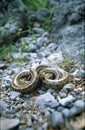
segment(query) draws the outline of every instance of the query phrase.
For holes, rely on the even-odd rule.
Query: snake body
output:
[[[67,81],[68,77],[68,73],[59,67],[57,66],[55,66],[51,64],[50,65],[45,63],[40,63],[42,64],[36,64],[29,69],[31,70],[24,70],[20,72],[19,72],[16,74],[15,75],[12,81],[12,88],[17,91],[19,91],[23,93],[25,93],[29,91],[31,91],[38,87],[38,84],[41,83],[42,83],[44,87],[48,88],[52,88],[57,89]],[[23,82],[21,82],[21,79],[25,79],[25,81]]]

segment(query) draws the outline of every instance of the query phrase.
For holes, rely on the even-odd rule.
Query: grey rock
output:
[[[47,49],[53,52],[57,49],[58,46],[57,43],[50,43],[47,47]]]
[[[36,52],[37,49],[36,45],[32,44],[31,43],[28,47],[29,51],[32,52]]]
[[[15,118],[15,115],[14,114],[10,114],[9,113],[8,118],[13,119],[11,118]]]
[[[75,72],[77,68],[70,68],[72,69],[68,72],[71,73]]]
[[[64,117],[68,118],[70,114],[69,111],[70,110],[66,108],[62,110],[63,116],[64,114]]]
[[[68,92],[68,90],[67,89],[63,87],[60,91],[62,93],[63,93],[67,94]]]
[[[53,97],[55,96],[53,96],[48,92],[46,93],[41,95],[36,98],[36,103],[42,108],[50,107],[55,108],[53,107],[58,107],[59,105],[58,101]],[[42,103],[43,101],[43,105]]]
[[[30,115],[28,113],[26,116],[27,122],[27,126],[30,127],[32,126],[32,120]]]
[[[34,59],[37,58],[37,54],[35,53],[30,53],[29,56]]]
[[[84,9],[84,5],[81,0],[75,1],[69,0],[71,1],[56,1],[56,7],[54,13],[53,11],[53,16],[51,22],[50,33],[50,37],[54,39],[55,39],[55,41],[59,43],[59,47],[58,47],[57,51],[60,51],[61,50],[63,54],[64,54],[69,57],[70,57],[70,53],[71,55],[71,56],[75,61],[75,57],[78,62],[80,61],[85,62],[81,60],[84,58],[79,54],[82,52],[84,52],[84,38],[83,40],[84,34],[84,30],[83,32],[84,25],[83,23],[84,17],[83,13]],[[60,8],[64,9],[63,10],[63,11],[61,10],[60,12]],[[72,27],[71,25],[72,23]]]
[[[63,57],[61,52],[56,53],[53,49],[53,53],[48,56],[47,59],[51,62],[58,63],[62,63],[63,61]],[[48,51],[48,48],[47,49]],[[50,51],[51,51],[51,50],[50,49]]]
[[[82,111],[85,109],[85,104],[82,100],[78,100],[74,102],[74,106],[78,109],[77,110],[81,112]]]
[[[64,119],[62,115],[62,113],[55,111],[51,113],[51,125],[52,127],[56,127],[58,125],[62,123],[64,123]]]
[[[41,37],[37,38],[37,43],[36,44],[39,49],[43,44],[45,41],[45,37],[42,35]]]
[[[73,102],[74,100],[75,102],[75,98],[71,95],[69,95],[69,96],[60,100],[60,104],[63,106],[67,106]]]
[[[15,99],[21,95],[21,93],[13,91],[10,91],[9,96],[10,94],[10,99],[14,100]]]
[[[80,70],[78,74],[77,75],[78,78],[85,78],[85,71],[84,70]]]
[[[59,91],[59,95],[61,98],[65,98],[67,95],[66,93],[60,92]]]
[[[44,29],[40,28],[34,28],[32,29],[34,33],[43,34],[44,33]]]
[[[69,23],[72,25],[78,22],[79,22],[81,17],[80,16],[78,13],[73,13],[69,18]]]
[[[40,52],[39,51],[38,56],[41,58],[45,57],[45,53],[44,52]]]
[[[12,53],[12,57],[15,59],[20,59],[18,58],[22,59],[20,58],[26,58],[28,55],[28,53],[23,53],[25,52],[22,53],[18,52],[16,53]]]
[[[15,39],[15,35],[16,35],[18,31],[19,33],[19,29],[27,25],[28,21],[27,12],[24,5],[23,4],[21,0],[8,1],[4,0],[4,2],[0,1],[1,10],[0,17],[1,20],[0,21],[1,32],[0,39],[0,44],[4,43],[8,43],[13,41]],[[9,12],[9,14],[8,18],[7,18],[5,13],[4,10],[8,12]],[[3,3],[5,4],[2,4]]]
[[[55,90],[51,88],[46,91],[52,94],[56,91]]]
[[[25,129],[27,130],[33,130],[33,128],[29,128],[31,127],[27,128]]]
[[[5,110],[9,105],[2,99],[0,99],[0,105],[3,110]]]
[[[57,109],[58,112],[62,112],[62,111],[64,108],[65,107],[59,106]]]
[[[75,94],[77,93],[73,91],[69,93],[74,97],[78,96]]]
[[[75,84],[71,83],[64,85],[63,89],[64,88],[68,90],[68,91],[72,91],[75,87]]]
[[[70,116],[73,116],[77,114],[78,113],[79,113],[76,107],[74,106],[70,109],[69,110]]]
[[[18,119],[14,118],[16,119],[0,119],[0,126],[1,130],[11,130],[15,129],[19,126],[20,122],[19,119]]]

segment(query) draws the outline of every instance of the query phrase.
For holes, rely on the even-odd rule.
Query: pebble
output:
[[[69,96],[60,100],[60,104],[63,106],[69,106],[69,104],[70,104],[76,99],[71,95],[69,95]]]
[[[63,88],[69,91],[71,91],[75,88],[75,84],[71,83],[64,85],[64,87]]]
[[[66,108],[62,110],[62,113],[66,119],[67,118],[70,116],[69,109]]]
[[[26,114],[27,124],[28,127],[31,127],[32,125],[32,119],[30,115],[28,114]]]
[[[23,52],[23,56],[22,53],[18,52],[16,53],[12,53],[12,58],[17,59],[21,58],[19,59],[24,58],[28,57],[28,53]]]
[[[57,53],[53,51],[55,50],[52,51],[54,52],[47,57],[47,58],[50,62],[54,62],[61,63],[63,62],[63,57],[61,53]]]
[[[63,106],[59,106],[57,109],[58,112],[63,112],[61,111],[65,108]]]
[[[70,116],[73,116],[77,114],[78,112],[77,108],[74,106],[73,107],[69,109]]]
[[[37,54],[36,53],[32,53],[32,51],[29,55],[29,57],[33,59],[37,58]]]
[[[32,29],[34,33],[43,34],[44,33],[44,29],[40,28],[34,28]]]
[[[53,96],[48,92],[46,93],[41,95],[36,98],[36,102],[41,108],[52,107],[53,108],[54,107],[58,107],[59,105],[58,101],[53,97],[55,96]],[[42,104],[42,102],[43,102],[43,103]]]
[[[61,98],[64,98],[68,95],[66,93],[60,92],[59,93],[59,94]]]
[[[51,88],[46,91],[52,94],[56,91],[55,90]]]
[[[15,129],[19,126],[20,122],[19,119],[15,118],[16,119],[8,119],[4,118],[6,119],[0,119],[0,126],[1,130],[11,130]]]
[[[51,126],[54,127],[55,127],[61,123],[64,123],[64,119],[62,113],[55,111],[54,110],[51,114]]]
[[[60,91],[60,93],[65,93],[67,95],[68,94],[68,90],[67,89],[63,87]]]
[[[45,42],[45,37],[43,35],[37,39],[37,44],[36,44],[38,48],[42,47],[44,42]]]
[[[77,73],[77,77],[83,79],[81,78],[85,78],[85,71],[84,70],[80,70],[78,74]]]
[[[0,104],[2,109],[5,110],[9,105],[2,99],[0,99]]]
[[[36,52],[37,48],[34,44],[30,44],[28,47],[29,51],[32,52]]]
[[[21,93],[13,91],[10,91],[9,96],[10,94],[10,99],[13,100],[14,100],[21,95]]]
[[[85,104],[82,100],[78,100],[74,102],[74,106],[76,107],[79,112],[80,110],[80,112],[84,110],[85,106]]]

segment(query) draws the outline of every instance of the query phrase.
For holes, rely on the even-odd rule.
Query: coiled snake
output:
[[[42,83],[43,86],[47,88],[51,88],[58,89],[64,84],[65,84],[68,79],[68,73],[59,67],[59,66],[51,64],[50,65],[46,63],[44,63],[38,64],[40,63],[36,64],[29,69],[31,70],[24,70],[20,72],[19,72],[16,74],[15,75],[12,82],[12,88],[17,91],[19,91],[23,93],[25,93],[29,91],[31,91],[38,87],[38,85]]]

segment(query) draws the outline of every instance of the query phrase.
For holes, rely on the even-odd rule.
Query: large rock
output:
[[[25,28],[28,22],[27,18],[28,20],[27,14],[28,14],[21,0],[17,0],[19,1],[15,0],[11,1],[12,0],[1,0],[0,3],[0,45],[2,45],[2,43],[6,43],[5,44],[10,42],[16,38],[15,35],[17,35],[17,31],[18,32],[20,28]]]
[[[49,0],[50,2],[49,1],[49,6],[55,5],[55,11],[54,11],[51,23],[50,33],[50,37],[54,39],[55,39],[56,42],[59,46],[57,50],[58,51],[60,51],[61,49],[62,52],[70,57],[79,59],[79,60],[83,61],[82,53],[84,52],[84,5],[83,1],[79,0],[74,0],[76,1],[70,0],[59,1],[55,0]]]

